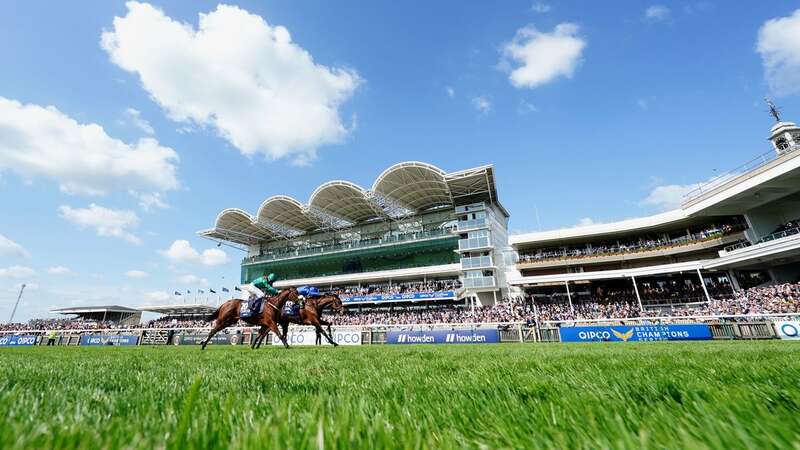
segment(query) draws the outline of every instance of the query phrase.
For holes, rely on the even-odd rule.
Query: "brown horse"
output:
[[[317,298],[310,298],[306,300],[305,305],[299,312],[299,317],[286,316],[281,312],[279,320],[284,337],[286,337],[289,323],[301,325],[309,325],[314,327],[316,332],[316,344],[321,345],[321,336],[324,336],[334,347],[339,345],[332,339],[330,323],[321,319],[324,310],[330,308],[336,313],[340,313],[343,309],[343,305],[341,300],[337,294],[329,293]],[[322,325],[327,325],[327,333],[322,327]]]
[[[251,344],[251,348],[256,348],[256,343],[262,341],[268,330],[276,334],[281,340],[285,347],[289,348],[286,337],[279,332],[278,321],[281,310],[288,300],[296,301],[300,300],[296,288],[289,287],[272,297],[264,300],[263,313],[244,318],[240,318],[240,310],[244,300],[238,299],[232,299],[224,303],[211,315],[210,319],[215,320],[215,325],[205,340],[201,341],[203,350],[214,335],[220,331],[235,324],[240,320],[252,325],[260,326],[258,337]]]

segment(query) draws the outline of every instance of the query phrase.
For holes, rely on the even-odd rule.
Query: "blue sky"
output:
[[[771,124],[762,97],[772,96],[788,119],[800,120],[800,4],[791,1],[743,2],[732,8],[720,1],[680,2],[321,2],[257,1],[219,7],[216,2],[90,3],[79,9],[63,2],[28,1],[6,5],[0,24],[0,204],[0,321],[8,317],[20,282],[32,285],[16,318],[43,316],[49,306],[110,303],[134,305],[174,301],[172,291],[232,285],[238,280],[240,253],[195,237],[195,231],[211,226],[220,209],[235,206],[254,212],[266,197],[284,193],[305,201],[319,183],[342,177],[367,187],[388,165],[405,160],[424,160],[450,171],[494,163],[501,200],[511,213],[511,231],[529,231],[650,214],[669,207],[690,186],[769,150],[766,134]]]

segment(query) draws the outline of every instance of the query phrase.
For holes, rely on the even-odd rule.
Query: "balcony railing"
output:
[[[476,277],[464,278],[463,283],[463,287],[468,288],[478,288],[495,287],[496,285],[495,277],[491,276],[482,276],[480,277]]]
[[[458,231],[462,231],[470,229],[480,228],[485,227],[487,222],[485,218],[478,218],[476,219],[472,219],[468,220],[458,221]]]
[[[253,263],[298,257],[346,251],[380,246],[382,245],[403,243],[442,237],[453,237],[448,229],[437,228],[437,229],[413,233],[409,233],[393,236],[334,244],[323,245],[311,247],[286,249],[267,253],[257,256],[244,258],[242,263]]]
[[[654,240],[644,243],[606,247],[575,249],[567,249],[547,251],[531,254],[520,254],[518,264],[542,262],[552,260],[561,260],[613,256],[651,251],[657,251],[704,242],[709,240],[716,239],[747,229],[747,225],[741,224],[725,226],[721,229],[712,229],[671,240]]]
[[[479,237],[475,238],[463,239],[459,240],[459,250],[468,250],[472,249],[485,248],[490,246],[489,241],[489,237]]]
[[[753,244],[748,241],[744,241],[725,247],[724,249],[725,253],[734,251],[740,249],[745,248],[762,243],[800,234],[800,227],[793,228],[789,228],[789,229],[774,233],[764,237],[754,244]]]
[[[779,156],[773,149],[756,157],[736,168],[722,174],[716,176],[707,182],[697,185],[696,188],[684,195],[683,199],[683,203],[688,202],[740,176],[764,166],[768,164],[779,157],[792,153],[800,149],[800,146],[795,145],[785,149]]]
[[[478,257],[467,257],[461,258],[462,269],[470,269],[488,267],[492,267],[493,265],[491,256],[480,256]]]

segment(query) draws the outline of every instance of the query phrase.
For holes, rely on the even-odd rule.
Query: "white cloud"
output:
[[[701,184],[696,182],[695,184],[681,185],[674,184],[657,186],[653,188],[645,199],[640,202],[641,205],[648,206],[653,206],[663,211],[679,208],[684,200],[685,195],[698,188]]]
[[[158,251],[170,261],[176,263],[185,263],[200,264],[208,266],[215,266],[225,264],[229,261],[227,254],[223,250],[216,248],[206,249],[201,253],[194,249],[188,241],[184,240],[175,240],[167,250]]]
[[[474,97],[471,101],[476,110],[482,114],[488,114],[492,107],[490,100],[486,96],[482,96]]]
[[[138,279],[145,278],[149,276],[147,272],[139,270],[130,270],[126,272],[125,271],[125,276],[129,278]]]
[[[455,95],[455,90],[451,86],[447,86],[446,89],[447,95],[451,98],[453,98]]]
[[[666,20],[670,17],[671,13],[670,9],[663,5],[652,5],[645,10],[645,19],[652,21],[662,21]]]
[[[126,108],[123,112],[124,119],[123,123],[127,123],[139,129],[145,133],[149,135],[154,135],[155,131],[147,120],[141,117],[141,112],[133,108]]]
[[[127,144],[109,136],[99,124],[80,124],[52,106],[44,107],[31,104],[24,105],[14,100],[0,97],[0,172],[8,170],[27,180],[39,177],[55,180],[64,193],[98,195],[120,187],[142,189],[167,190],[179,187],[176,172],[177,153],[170,148],[161,146],[154,138],[142,138],[134,144]]]
[[[179,22],[165,15],[163,11],[146,3],[127,2],[127,16],[114,18],[112,30],[102,33],[101,45],[115,65],[139,75],[142,86],[173,120],[191,125],[210,126],[245,155],[263,154],[269,158],[298,157],[312,160],[319,146],[341,142],[348,133],[340,118],[339,106],[349,99],[362,81],[353,69],[338,67],[328,67],[315,62],[312,55],[292,41],[289,31],[283,26],[269,24],[261,17],[234,6],[218,5],[215,11],[199,15],[199,26]]]
[[[579,222],[574,226],[579,227],[583,227],[593,225],[595,224],[594,220],[588,217],[584,217],[579,220]]]
[[[696,2],[684,5],[683,10],[685,13],[690,15],[697,13],[703,13],[711,10],[714,8],[714,4],[708,1],[703,0],[703,1]]]
[[[13,241],[0,233],[0,255],[7,256],[11,256],[24,257],[26,258],[30,256],[27,250],[25,249],[19,244]]]
[[[766,21],[760,29],[758,34],[757,51],[761,55],[765,76],[771,90],[778,95],[788,95],[800,93],[800,8],[790,16],[777,18]]]
[[[146,292],[145,295],[146,300],[153,302],[162,302],[170,300],[173,296],[168,293],[169,292],[163,291],[152,291],[150,292]]]
[[[47,272],[50,274],[59,275],[71,275],[75,273],[72,270],[67,267],[63,266],[56,266],[48,268]]]
[[[189,275],[184,275],[177,278],[177,281],[183,284],[190,285],[198,285],[203,287],[208,285],[208,280],[191,274],[187,274]]]
[[[0,268],[0,277],[19,278],[25,278],[34,276],[36,272],[31,268],[17,265],[6,268]]]
[[[97,235],[102,236],[118,237],[134,244],[140,244],[142,239],[131,233],[130,229],[138,227],[139,222],[139,218],[133,211],[127,210],[116,210],[105,208],[93,203],[87,208],[73,208],[69,206],[61,205],[59,209],[63,218],[77,225],[82,228],[90,227],[96,230]]]
[[[171,206],[164,201],[162,199],[161,193],[157,192],[138,192],[133,190],[129,190],[130,195],[138,200],[138,204],[146,213],[152,209],[167,209]]]
[[[531,113],[538,112],[538,108],[534,105],[524,100],[520,100],[517,110],[518,113],[524,115]]]
[[[531,26],[526,26],[518,30],[513,40],[502,47],[502,58],[500,66],[510,68],[509,79],[514,86],[520,88],[533,88],[548,83],[561,76],[571,78],[582,60],[582,53],[587,44],[586,40],[578,36],[579,29],[578,25],[570,23],[560,23],[551,33],[541,32]]]
[[[540,14],[549,12],[551,10],[551,6],[548,4],[540,2],[535,2],[531,7],[532,12],[540,13]]]

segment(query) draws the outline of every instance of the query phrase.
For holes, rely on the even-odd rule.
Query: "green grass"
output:
[[[772,341],[762,342],[561,344],[516,344],[473,346],[391,346],[249,350],[245,348],[211,347],[203,353],[196,347],[146,348],[102,347],[0,348],[0,448],[275,448],[589,448],[800,448],[800,344]]]

